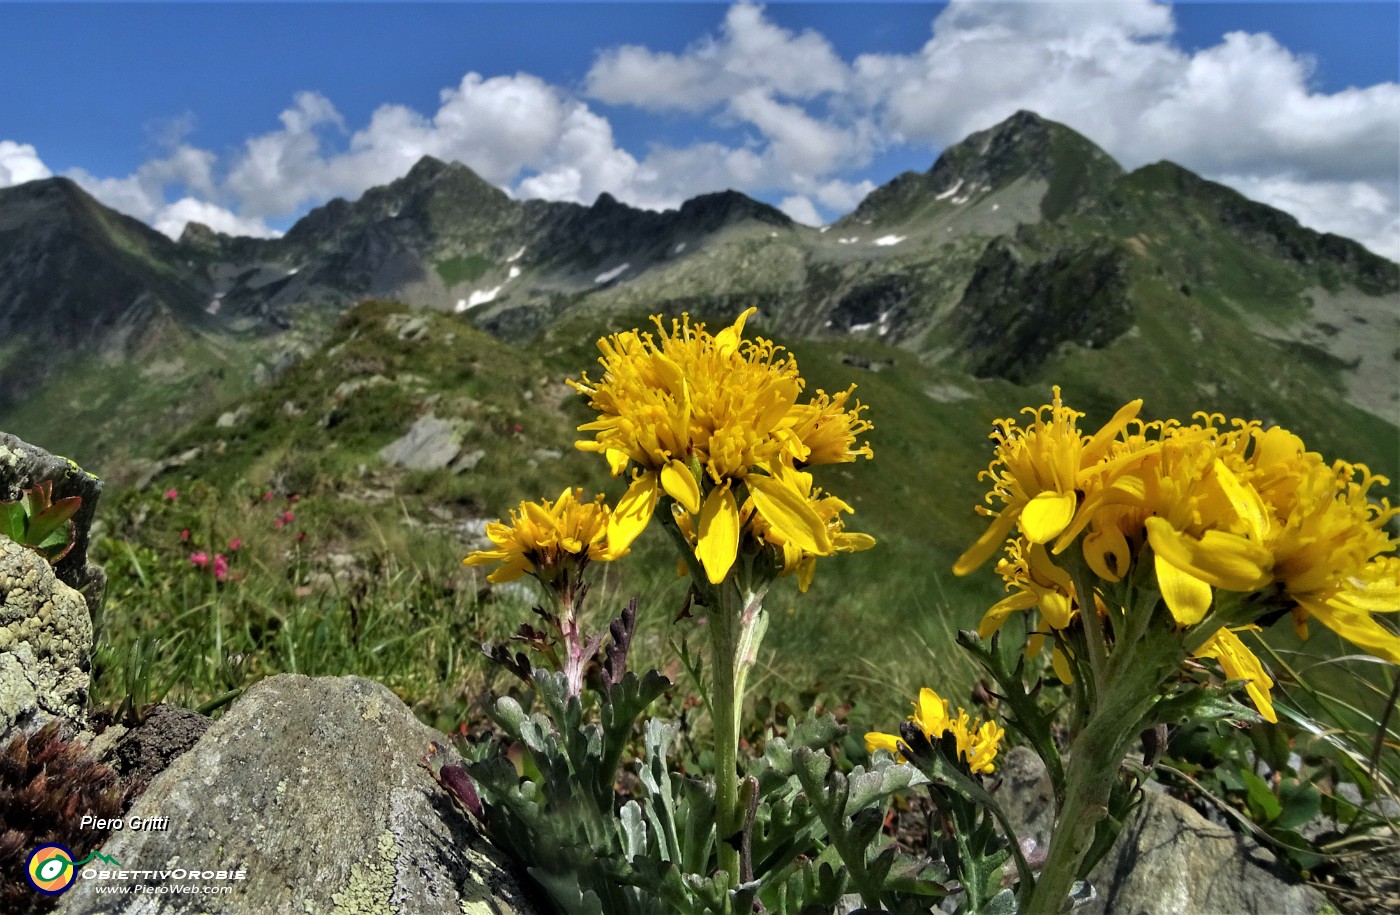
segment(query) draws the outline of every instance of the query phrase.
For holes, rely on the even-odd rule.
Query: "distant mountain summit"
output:
[[[1046,120],[1029,111],[1019,111],[1003,123],[968,136],[965,140],[946,149],[927,173],[906,172],[871,193],[852,213],[837,224],[848,227],[854,225],[894,226],[976,205],[982,198],[1017,186],[1025,187],[1023,197],[1032,198],[1040,216],[1052,221],[1079,204],[1093,200],[1106,192],[1123,173],[1122,168],[1096,145],[1062,124]],[[1028,209],[1032,200],[1021,201]]]

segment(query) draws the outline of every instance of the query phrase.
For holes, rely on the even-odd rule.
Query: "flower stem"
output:
[[[716,822],[719,868],[727,873],[731,886],[737,886],[739,875],[739,835],[742,830],[742,814],[738,802],[738,774],[737,765],[739,709],[742,698],[739,692],[740,660],[738,656],[741,622],[738,589],[733,582],[726,581],[713,589],[719,605],[711,607],[708,616],[712,650],[711,666],[715,748]]]

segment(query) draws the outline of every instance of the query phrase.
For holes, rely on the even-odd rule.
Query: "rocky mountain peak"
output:
[[[888,225],[906,222],[929,210],[931,202],[944,203],[944,207],[959,206],[982,195],[1008,188],[1017,182],[1037,185],[1040,217],[1051,221],[1107,192],[1124,170],[1098,146],[1067,126],[1024,110],[945,149],[928,173],[907,172],[870,194],[847,221]]]

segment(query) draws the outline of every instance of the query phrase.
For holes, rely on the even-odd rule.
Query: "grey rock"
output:
[[[399,313],[388,316],[386,323],[386,328],[389,332],[394,333],[402,340],[412,342],[426,337],[431,329],[427,316]]]
[[[244,422],[251,414],[251,408],[245,405],[240,407],[236,410],[222,413],[217,419],[215,424],[216,428],[232,428],[237,426]]]
[[[0,536],[0,743],[7,742],[15,732],[33,732],[56,717],[80,732],[84,727],[93,639],[93,632],[87,604],[81,594],[58,579],[54,570],[41,555]]]
[[[0,501],[14,501],[25,490],[41,482],[51,481],[54,501],[78,495],[82,504],[73,519],[75,534],[74,547],[55,567],[60,580],[82,593],[91,613],[95,614],[100,607],[106,583],[105,571],[88,561],[91,525],[103,487],[102,481],[66,458],[55,456],[12,435],[0,431]]]
[[[1141,804],[1130,815],[1114,847],[1088,876],[1094,897],[1073,910],[1078,915],[1183,915],[1187,913],[1226,913],[1233,915],[1316,915],[1327,910],[1327,901],[1320,893],[1296,881],[1280,868],[1274,856],[1250,839],[1205,819],[1187,804],[1158,791],[1146,791]],[[1031,750],[1018,747],[1006,755],[996,796],[1020,838],[1037,842],[1031,856],[1042,856],[1047,849],[1054,816],[1053,792],[1043,765]]]
[[[1315,915],[1328,909],[1327,900],[1319,892],[1287,876],[1274,856],[1254,841],[1206,820],[1188,805],[1165,794],[1147,793],[1124,827],[1118,842],[1089,878],[1097,891],[1097,898],[1078,910],[1086,915],[1168,915],[1217,912],[1235,915]]]
[[[192,710],[161,704],[146,713],[143,722],[129,729],[122,727],[114,742],[109,758],[103,759],[121,776],[128,791],[135,797],[143,792],[154,778],[166,769],[173,761],[192,747],[212,724],[211,719]]]
[[[430,413],[418,419],[404,436],[381,449],[379,455],[385,462],[414,470],[427,470],[443,468],[450,465],[461,449],[461,434],[451,421],[439,418]]]
[[[99,881],[83,880],[60,902],[61,913],[186,913],[215,911],[232,915],[261,915],[265,913],[534,915],[535,910],[502,859],[474,831],[419,761],[433,741],[446,745],[444,736],[416,721],[406,706],[382,685],[355,677],[313,679],[283,674],[256,684],[185,753],[159,774],[132,807],[129,817],[168,817],[161,831],[125,829],[114,834],[101,849],[127,870],[243,871],[245,879],[137,878],[131,882],[166,887],[192,884],[233,887],[226,896],[184,895],[168,890],[114,896],[95,893]]]
[[[449,466],[456,473],[464,473],[472,471],[486,456],[486,452],[480,448],[462,452]]]

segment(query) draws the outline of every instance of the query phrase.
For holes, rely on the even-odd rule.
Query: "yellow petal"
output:
[[[745,478],[754,506],[775,533],[785,540],[814,555],[828,555],[833,551],[825,523],[817,516],[810,503],[803,495],[774,478],[757,474],[751,474]]]
[[[1038,609],[1045,620],[1053,629],[1064,629],[1069,626],[1073,618],[1073,606],[1069,595],[1059,591],[1050,590],[1043,593],[1038,603]]]
[[[700,514],[696,555],[704,568],[711,584],[722,582],[736,559],[740,531],[739,516],[736,502],[728,484],[710,493]]]
[[[867,753],[873,753],[879,750],[884,750],[899,757],[898,745],[901,738],[893,735],[877,732],[869,732],[864,735]]]
[[[1245,523],[1256,540],[1262,540],[1267,536],[1269,529],[1269,515],[1259,494],[1252,485],[1243,484],[1238,478],[1218,457],[1214,466],[1214,478],[1238,515]]]
[[[857,532],[841,532],[834,535],[832,542],[835,551],[846,552],[864,551],[876,545],[876,540],[871,535]]]
[[[1400,664],[1400,636],[1380,624],[1366,612],[1357,610],[1338,600],[1322,600],[1306,595],[1298,595],[1298,604],[1339,635],[1373,655],[1395,664]]]
[[[1194,654],[1198,657],[1212,657],[1218,660],[1227,678],[1231,680],[1246,680],[1246,690],[1262,717],[1273,723],[1277,723],[1277,717],[1272,704],[1269,690],[1275,684],[1259,660],[1233,631],[1223,628],[1216,632],[1206,644]]]
[[[949,720],[947,702],[930,688],[922,688],[916,703],[916,713],[911,719],[930,741],[935,741],[943,735],[948,728]]]
[[[1269,583],[1273,559],[1267,547],[1241,536],[1218,530],[1207,530],[1199,540],[1177,531],[1163,518],[1153,517],[1146,520],[1149,543],[1157,555],[1165,558],[1175,567],[1210,585],[1233,591],[1252,592]]]
[[[998,515],[978,539],[955,563],[953,567],[954,574],[961,576],[969,574],[984,563],[1006,540],[1017,519],[1018,511],[1008,508]]]
[[[751,307],[740,314],[733,325],[720,331],[714,338],[715,349],[723,356],[729,356],[737,350],[746,320],[757,311],[757,307]]]
[[[629,461],[629,457],[626,452],[616,449],[609,448],[604,451],[605,457],[609,465],[610,471],[612,476],[619,476],[624,473]]]
[[[1097,463],[1107,452],[1111,444],[1116,437],[1139,412],[1144,402],[1140,398],[1121,407],[1107,424],[1098,431],[1086,444],[1081,456],[1082,467]]]
[[[655,471],[647,471],[636,478],[611,515],[608,527],[608,552],[615,555],[624,552],[645,528],[653,514],[659,493],[658,476]]]
[[[986,611],[978,625],[978,635],[984,640],[989,638],[1000,629],[1004,622],[1012,613],[1029,609],[1036,605],[1036,595],[1028,591],[1019,591],[1001,600]]]
[[[1131,561],[1131,550],[1121,530],[1117,526],[1109,525],[1102,529],[1090,532],[1083,541],[1082,549],[1085,560],[1095,574],[1106,581],[1118,582],[1126,572]]]
[[[1052,540],[1065,529],[1073,518],[1077,502],[1076,494],[1072,492],[1064,493],[1050,491],[1039,494],[1028,502],[1020,516],[1020,526],[1027,539],[1036,544],[1045,544]]]
[[[1161,553],[1155,555],[1155,567],[1159,588],[1166,603],[1176,622],[1181,626],[1193,625],[1201,620],[1209,609],[1213,593],[1209,584],[1178,568],[1165,558]]]
[[[689,512],[698,514],[701,504],[699,486],[690,470],[681,461],[672,459],[661,471],[660,478],[661,484],[665,491]]]
[[[1066,655],[1062,651],[1059,647],[1052,648],[1052,667],[1056,675],[1062,683],[1069,684],[1074,682],[1074,677],[1073,670]]]

